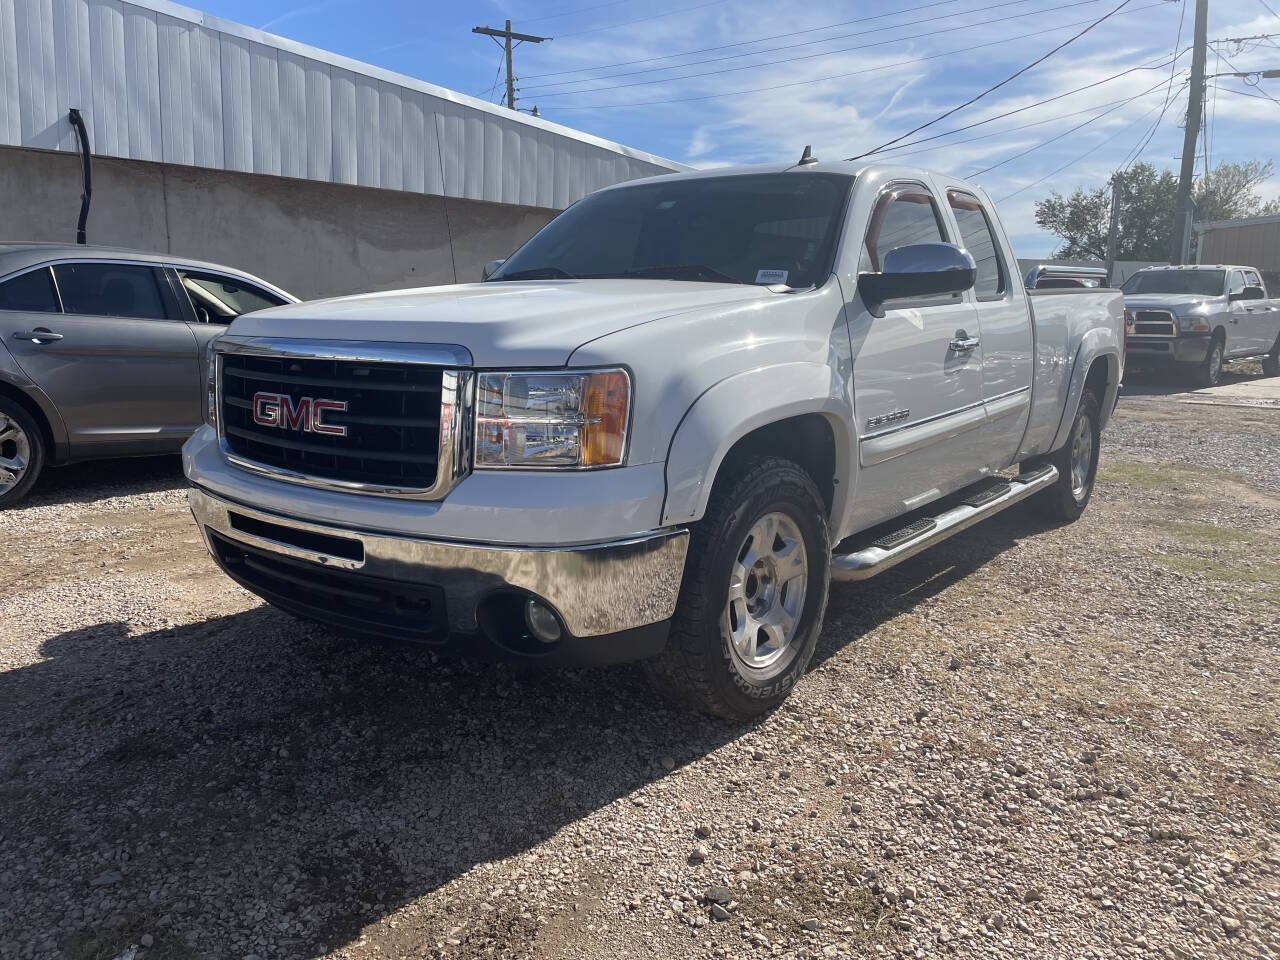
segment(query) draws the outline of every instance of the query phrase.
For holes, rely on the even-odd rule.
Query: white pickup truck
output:
[[[1280,302],[1269,299],[1260,273],[1252,267],[1190,265],[1143,268],[1130,276],[1122,286],[1127,310],[1129,357],[1135,367],[1175,364],[1187,371],[1198,386],[1209,387],[1219,384],[1225,360],[1261,358],[1264,376],[1280,375]]]
[[[862,580],[1031,495],[1059,519],[1078,517],[1092,494],[1100,436],[1117,399],[1123,364],[1123,305],[1118,291],[1093,288],[1027,293],[989,199],[977,185],[917,168],[808,163],[668,176],[610,187],[572,205],[479,283],[349,297],[266,310],[239,318],[211,353],[208,421],[183,450],[193,512],[215,561],[232,579],[282,609],[353,632],[422,641],[458,651],[581,663],[643,659],[661,689],[705,711],[738,718],[758,714],[782,700],[811,661],[832,580]]]

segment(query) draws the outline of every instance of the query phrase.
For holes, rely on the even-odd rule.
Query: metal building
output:
[[[501,256],[555,212],[603,185],[683,168],[676,163],[442,88],[160,0],[0,0],[0,208],[15,211],[2,226],[8,238],[70,239],[73,234],[79,191],[78,140],[67,113],[80,110],[95,158],[112,158],[101,182],[96,168],[89,238],[149,247],[174,242],[174,219],[212,216],[190,193],[214,187],[252,220],[271,190],[265,178],[290,178],[307,184],[305,201],[324,207],[387,203],[368,193],[355,200],[346,187],[395,192],[401,203],[412,194],[428,221],[439,206],[446,235],[420,237],[423,248],[449,247],[450,271],[437,256],[425,276],[434,280],[468,279],[486,255]],[[168,226],[124,236],[99,215],[99,203],[110,204],[153,186],[158,164]],[[425,270],[374,271],[363,284],[359,270],[338,280],[317,273],[312,279],[280,266],[307,295],[423,282]],[[53,219],[30,207],[33,194],[47,203],[51,191],[33,180],[67,180],[59,194],[70,194]],[[183,236],[181,253],[214,258],[237,244],[211,243],[193,250],[194,237]],[[357,241],[366,225],[360,217],[344,225]],[[236,191],[237,174],[262,178]],[[32,151],[59,151],[60,164]],[[114,186],[125,196],[103,199]],[[397,227],[412,235],[411,220]],[[392,238],[372,237],[379,247]],[[289,287],[289,277],[270,277]],[[248,266],[265,275],[261,262]]]
[[[1265,216],[1253,218],[1195,223],[1194,228],[1199,237],[1196,262],[1205,263],[1245,264],[1258,268],[1269,288],[1280,289],[1280,216]]]

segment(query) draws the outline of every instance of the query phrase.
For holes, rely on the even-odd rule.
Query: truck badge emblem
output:
[[[271,392],[256,392],[253,398],[253,419],[256,425],[345,437],[348,431],[346,425],[325,423],[324,416],[328,411],[345,412],[348,408],[347,401],[302,397],[295,401],[290,395]]]

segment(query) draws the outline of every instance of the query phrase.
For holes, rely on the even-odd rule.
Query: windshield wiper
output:
[[[558,267],[552,266],[545,266],[501,274],[492,278],[487,282],[549,279],[576,279],[575,276]]]
[[[677,264],[653,266],[627,271],[621,276],[629,278],[643,278],[685,280],[692,281],[703,280],[713,282],[741,284],[745,282],[708,266],[700,264]]]

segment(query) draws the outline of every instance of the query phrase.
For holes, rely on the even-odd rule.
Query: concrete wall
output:
[[[89,242],[171,253],[230,265],[252,272],[304,299],[368,291],[477,280],[486,260],[506,256],[557,213],[547,209],[105,157],[93,157],[93,196],[87,232]],[[81,190],[80,159],[69,154],[0,146],[0,239],[74,242]]]

